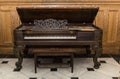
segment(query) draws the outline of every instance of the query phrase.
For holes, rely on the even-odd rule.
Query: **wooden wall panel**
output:
[[[118,22],[117,35],[117,41],[120,45],[120,11],[119,9],[118,18]]]
[[[13,29],[16,29],[14,28],[18,26],[20,22],[19,23],[19,18],[15,9],[15,7],[7,6],[0,6],[0,37],[1,35],[0,40],[0,55],[1,53],[4,54],[13,53],[13,40],[14,42],[13,37]]]
[[[103,51],[104,53],[108,53],[117,54],[119,51],[119,47],[120,45],[118,41],[116,40],[119,39],[118,35],[119,29],[118,31],[119,25],[119,17],[118,19],[119,14],[119,10],[113,9],[107,9],[103,8],[101,11],[100,9],[97,15],[96,20],[96,22],[95,20],[96,25],[102,29],[103,31]]]
[[[0,34],[0,53],[12,53],[13,47],[13,29],[19,25],[20,23],[20,21],[18,15],[16,11],[16,7],[46,7],[50,8],[59,7],[93,7],[99,7],[100,9],[98,13],[94,23],[103,30],[103,53],[115,54],[119,54],[120,52],[120,0],[0,0]]]
[[[116,42],[117,34],[118,20],[118,11],[114,10],[110,11],[109,12],[109,16],[108,20],[109,18],[108,25],[108,33],[107,42],[110,43],[115,43]]]
[[[2,45],[2,26],[1,28],[2,24],[2,20],[1,17],[2,19],[1,12],[0,10],[0,45]]]
[[[12,32],[11,34],[12,30],[11,22],[10,13],[10,12],[9,11],[5,11],[1,13],[2,19],[1,23],[2,21],[2,25],[0,26],[4,26],[2,28],[3,33],[2,38],[3,36],[2,40],[3,38],[3,44],[6,45],[11,45],[12,43]]]

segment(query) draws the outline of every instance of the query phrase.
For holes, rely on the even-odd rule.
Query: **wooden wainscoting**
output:
[[[120,0],[0,0],[0,53],[4,54],[13,53],[13,41],[14,43],[13,36],[13,28],[14,30],[20,23],[20,21],[18,15],[16,11],[16,7],[47,7],[49,8],[54,7],[99,7],[100,9],[96,18],[94,22],[96,25],[102,29],[103,29],[103,53],[105,54],[109,53],[110,54],[119,54],[120,52]]]

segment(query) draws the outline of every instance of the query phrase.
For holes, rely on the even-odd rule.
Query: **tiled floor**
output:
[[[71,69],[70,67],[66,68],[57,68],[57,71],[49,71],[52,69],[48,68],[37,68],[37,72],[35,75],[34,70],[34,60],[31,58],[24,58],[23,65],[23,67],[21,71],[19,72],[14,72],[13,70],[15,67],[15,62],[18,60],[15,58],[1,58],[0,61],[1,65],[0,63],[0,79],[120,79],[119,76],[120,78],[120,65],[112,58],[99,58],[99,61],[101,61],[101,65],[99,69],[94,69],[93,66],[92,58],[75,58],[74,61],[74,73],[71,73]]]

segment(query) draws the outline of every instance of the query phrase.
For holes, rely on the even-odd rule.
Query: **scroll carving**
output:
[[[34,23],[36,27],[37,28],[41,30],[43,29],[46,30],[54,30],[67,29],[68,28],[67,24],[68,24],[67,20],[62,20],[50,19],[47,19],[43,20],[34,20]]]

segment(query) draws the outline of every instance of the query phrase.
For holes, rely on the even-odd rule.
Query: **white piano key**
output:
[[[25,36],[24,39],[76,39],[76,36]]]

